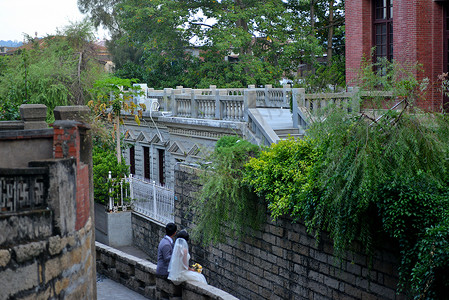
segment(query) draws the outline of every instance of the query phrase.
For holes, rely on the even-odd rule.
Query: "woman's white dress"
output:
[[[181,238],[177,238],[175,243],[171,259],[169,263],[168,270],[169,274],[167,278],[177,285],[184,281],[196,281],[208,284],[205,277],[200,273],[194,271],[190,271],[188,266],[190,258],[188,250],[188,245],[185,239]]]

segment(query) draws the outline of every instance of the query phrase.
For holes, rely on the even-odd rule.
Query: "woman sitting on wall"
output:
[[[189,234],[185,230],[181,230],[178,234],[174,247],[171,259],[169,264],[168,271],[169,272],[168,279],[172,281],[175,284],[179,284],[185,281],[196,281],[201,282],[207,284],[205,277],[191,268],[189,266],[190,255],[188,251],[188,246],[187,242],[189,239]]]

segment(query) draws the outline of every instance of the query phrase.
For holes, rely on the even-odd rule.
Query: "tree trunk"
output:
[[[119,130],[120,122],[120,117],[118,116],[116,116],[116,137],[117,141],[116,142],[116,148],[117,160],[120,165],[121,163],[121,153],[120,136],[120,128]]]
[[[329,25],[328,34],[327,53],[327,63],[329,66],[332,62],[332,58],[333,50],[332,48],[334,27],[333,21],[334,7],[334,0],[329,0]]]
[[[248,32],[248,25],[246,21],[244,19],[240,18],[236,20],[236,28],[241,28],[246,32]],[[251,44],[250,46],[245,48],[243,47],[240,48],[239,55],[246,55],[251,53]],[[234,0],[235,6],[236,7],[240,7],[241,10],[244,10],[243,4],[241,0]],[[247,75],[249,73],[249,69],[248,67],[244,67],[244,71]]]
[[[310,18],[311,34],[314,35],[315,35],[315,6],[314,8],[315,2],[317,0],[310,0]],[[311,73],[314,74],[315,72],[315,63],[316,59],[315,54],[312,50],[310,55],[312,60]]]
[[[312,34],[314,34],[315,24],[315,10],[314,3],[315,5],[315,0],[311,0],[310,3],[310,22]]]

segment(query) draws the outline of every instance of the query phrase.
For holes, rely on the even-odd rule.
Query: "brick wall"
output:
[[[72,157],[76,159],[76,168],[77,180],[76,184],[77,188],[76,197],[76,230],[78,230],[84,226],[90,214],[90,205],[89,166],[80,160],[81,154],[81,146],[83,138],[83,135],[88,128],[82,123],[75,121],[57,121],[53,124],[54,130],[54,137],[53,141],[54,155],[55,158],[67,158]]]
[[[393,23],[394,59],[405,67],[411,66],[417,63],[422,64],[423,72],[412,70],[417,79],[429,78],[430,85],[425,97],[418,99],[417,104],[424,109],[434,111],[439,111],[443,100],[442,95],[438,88],[437,76],[443,73],[443,40],[442,36],[443,26],[443,6],[437,2],[430,0],[395,0],[393,8]],[[369,57],[371,47],[373,47],[372,24],[373,17],[371,0],[349,0],[345,2],[346,56],[346,77],[348,85],[352,86],[356,85],[353,81],[356,77],[362,57]]]

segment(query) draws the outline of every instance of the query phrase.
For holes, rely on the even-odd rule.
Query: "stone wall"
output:
[[[91,250],[91,242],[93,238],[92,224],[89,218],[85,226],[78,231],[64,236],[58,235],[53,235],[47,238],[26,243],[22,243],[5,249],[0,247],[0,299],[18,299],[23,300],[46,299],[92,299],[96,293],[94,266],[94,256]]]
[[[96,299],[96,288],[95,250],[93,225],[93,193],[91,155],[91,140],[88,133],[89,129],[85,124],[74,120],[55,121],[53,129],[48,129],[45,122],[46,108],[41,105],[22,105],[21,110],[24,130],[17,129],[0,131],[0,150],[4,144],[11,145],[15,150],[14,159],[9,162],[7,169],[0,165],[0,299]],[[27,157],[27,153],[39,152],[42,144],[53,151],[44,151],[36,156]],[[61,108],[70,111],[80,111],[80,108]]]
[[[90,217],[77,228],[76,223],[77,207],[76,203],[77,185],[76,161],[71,158],[55,160],[43,160],[36,162],[30,162],[30,167],[25,169],[0,169],[2,200],[2,211],[0,215],[0,291],[0,299],[47,299],[51,298],[66,299],[92,299],[96,295],[94,254],[92,250],[92,243],[94,239],[92,221]],[[11,183],[23,186],[18,189],[13,189]],[[3,205],[5,201],[16,204]],[[31,179],[23,180],[27,177]]]
[[[219,300],[238,300],[235,297],[210,285],[205,284],[198,282],[185,282],[177,286],[170,282],[156,277],[156,265],[148,261],[138,258],[97,242],[96,244],[97,258],[97,268],[98,272],[126,286],[150,299],[160,300],[161,299],[180,299]]]
[[[369,267],[368,257],[360,253],[350,254],[341,261],[336,260],[331,241],[324,233],[318,246],[314,237],[308,234],[304,225],[300,223],[293,223],[287,218],[281,218],[275,222],[267,215],[267,221],[255,236],[246,236],[241,242],[228,239],[228,244],[220,244],[205,251],[199,247],[193,247],[194,257],[210,272],[205,273],[211,284],[231,293],[240,299],[401,299],[405,297],[396,295],[398,261],[394,250],[386,245],[379,246],[374,256],[372,267]],[[176,171],[176,190],[175,217],[176,223],[186,226],[191,226],[187,209],[195,188],[191,183],[197,179],[198,169],[182,165]]]
[[[133,240],[133,244],[146,253],[149,257],[152,262],[157,262],[157,251],[159,242],[165,235],[165,226],[137,213],[133,212],[131,217],[132,227]]]
[[[195,244],[191,245],[191,263],[197,262],[203,265],[203,272],[210,284],[228,292],[240,299],[404,299],[405,297],[396,295],[398,259],[393,248],[386,244],[378,246],[370,268],[368,258],[362,254],[349,254],[341,261],[336,260],[330,240],[324,233],[318,246],[315,238],[307,233],[304,225],[300,223],[293,223],[287,218],[281,218],[274,222],[267,215],[267,221],[255,236],[248,236],[239,241],[228,239],[227,243],[205,249]],[[176,181],[175,220],[179,227],[189,229],[192,225],[187,209],[194,192],[199,187],[192,183],[197,179],[198,170],[185,165],[180,165],[175,172]],[[154,259],[162,227],[137,216],[133,216],[134,236],[136,244]]]

